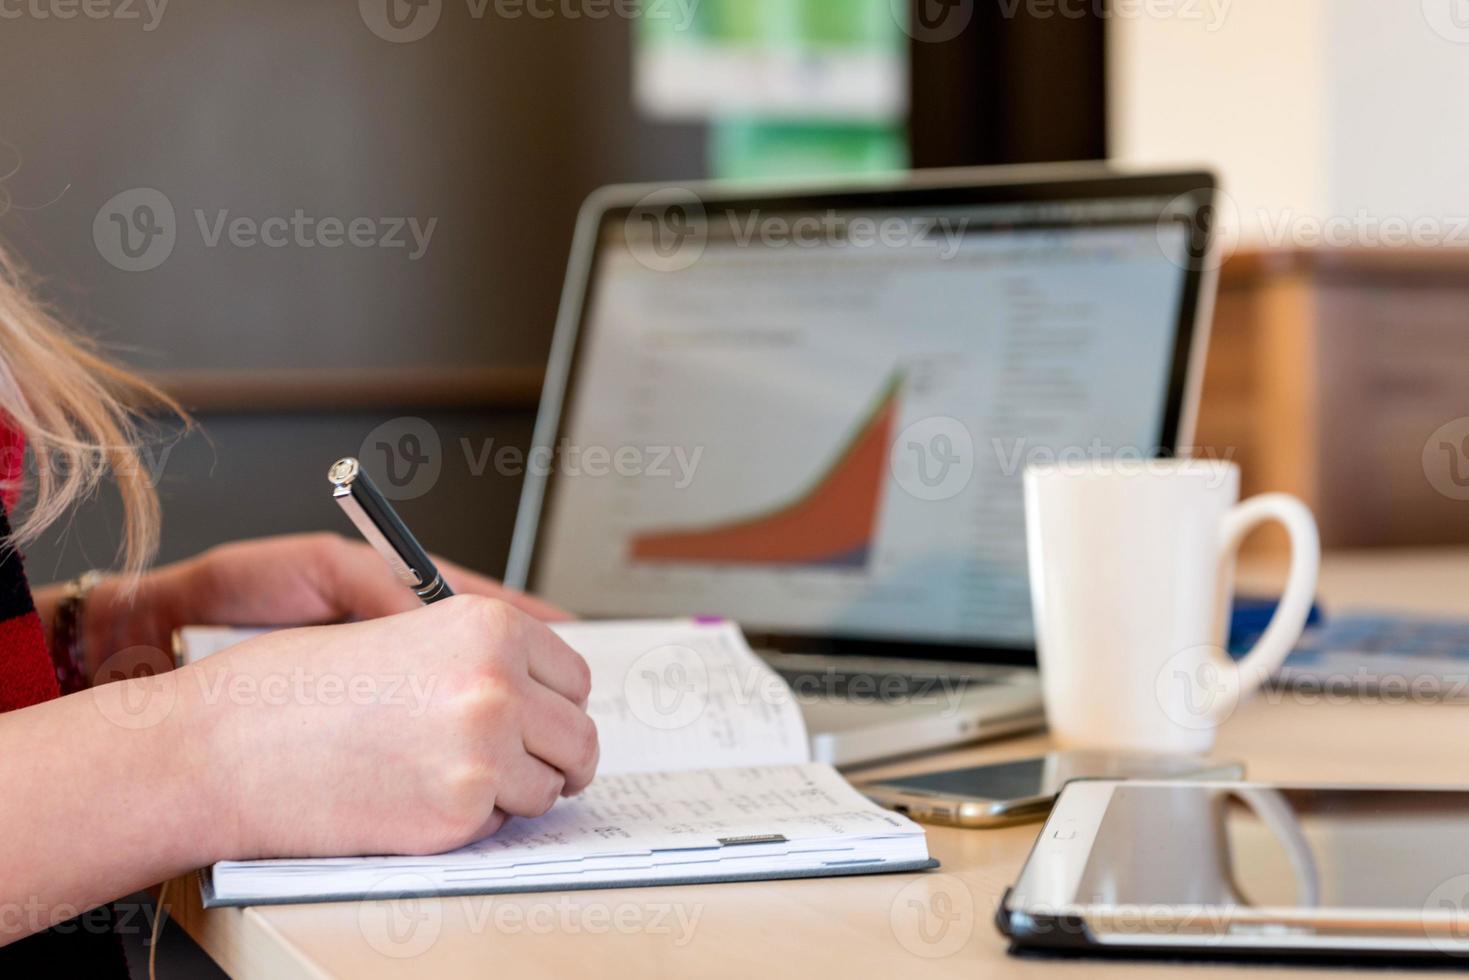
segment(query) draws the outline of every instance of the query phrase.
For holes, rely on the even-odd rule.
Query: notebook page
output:
[[[540,818],[511,820],[501,831],[453,854],[472,858],[479,866],[560,857],[718,846],[721,840],[779,835],[791,841],[914,832],[917,828],[905,817],[882,809],[864,798],[828,765],[811,764],[718,770],[622,774],[598,779],[581,797],[561,801]]]
[[[787,684],[750,649],[737,625],[725,621],[665,620],[657,621],[582,622],[558,624],[551,627],[587,660],[593,678],[588,710],[597,725],[601,742],[600,774],[784,764],[809,761],[809,744],[800,710]],[[268,630],[215,627],[187,627],[180,630],[176,642],[180,663],[191,663]]]
[[[271,631],[271,628],[250,628],[203,626],[186,626],[176,631],[173,642],[176,662],[181,666],[196,662],[237,644]]]
[[[750,649],[737,625],[722,621],[664,621],[555,624],[555,631],[588,661],[593,679],[588,711],[598,727],[602,750],[599,774],[772,765],[809,761],[809,744],[799,707],[786,683]]]
[[[629,774],[600,778],[581,797],[560,800],[550,812],[535,819],[513,819],[493,836],[441,855],[222,862],[214,866],[214,886],[221,897],[361,895],[390,880],[429,892],[467,882],[502,887],[519,882],[548,885],[656,880],[668,874],[716,879],[734,870],[759,872],[927,860],[924,831],[907,818],[873,805],[824,763],[742,769]]]

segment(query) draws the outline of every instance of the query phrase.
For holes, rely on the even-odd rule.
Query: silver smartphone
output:
[[[1448,959],[1469,957],[1469,789],[1217,783],[1082,781],[1069,784],[1058,800],[1017,881],[1002,901],[997,924],[1019,949],[1089,955],[1296,959]]]
[[[1060,751],[1022,760],[857,783],[859,791],[881,805],[923,822],[971,828],[986,828],[1042,820],[1065,785],[1076,779],[1176,779],[1231,780],[1245,776],[1242,763],[1188,756],[1102,751]]]

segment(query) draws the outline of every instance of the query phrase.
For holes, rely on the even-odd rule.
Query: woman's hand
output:
[[[273,632],[179,670],[125,680],[0,715],[0,905],[0,940],[0,945],[152,884],[223,859],[437,852],[464,844],[497,829],[508,814],[537,815],[591,780],[598,756],[595,727],[582,708],[590,685],[585,663],[545,626],[502,600],[461,595],[414,611],[360,623]]]
[[[421,603],[391,572],[382,558],[365,543],[330,534],[310,534],[239,542],[214,548],[181,565],[180,588],[185,589],[193,618],[189,622],[234,625],[312,624],[375,618],[417,608]],[[564,612],[466,569],[436,558],[436,563],[455,592],[500,598],[543,620],[566,619]]]
[[[223,856],[242,858],[440,852],[493,833],[508,815],[537,816],[562,796],[577,793],[592,780],[598,758],[597,731],[584,710],[591,680],[585,662],[544,625],[506,601],[465,595],[369,622],[274,632],[153,681],[177,684],[178,709],[190,713],[209,755],[203,762],[219,819],[228,826]]]
[[[412,610],[420,603],[367,544],[332,534],[310,534],[245,541],[216,547],[194,558],[157,569],[144,576],[134,596],[127,596],[122,581],[110,577],[97,586],[87,604],[84,645],[91,674],[115,652],[140,645],[167,651],[173,630],[183,625],[202,624],[248,626],[305,625],[369,619]],[[562,611],[450,562],[435,560],[455,593],[499,598],[538,618],[549,621],[568,618]]]

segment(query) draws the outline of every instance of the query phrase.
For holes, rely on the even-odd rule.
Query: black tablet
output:
[[[1278,785],[1238,782],[1199,783],[1096,781],[1073,783],[1062,793],[1018,880],[1003,901],[997,920],[1017,950],[1090,955],[1295,959],[1469,959],[1469,790]]]

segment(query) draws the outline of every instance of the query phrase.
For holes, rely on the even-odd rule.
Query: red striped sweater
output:
[[[19,552],[11,546],[0,547],[0,713],[24,708],[59,697],[60,688],[41,622],[36,612]],[[113,930],[110,908],[62,923],[54,928],[0,948],[0,976],[28,977],[33,976],[128,977],[128,970],[122,947]],[[0,424],[0,485],[4,486],[0,523],[0,540],[8,540],[11,531],[7,517],[16,502],[23,473],[24,442],[15,431]],[[6,787],[4,791],[26,794],[26,786]],[[4,745],[2,751],[23,751],[23,747]],[[98,808],[106,806],[105,801],[96,800]]]

